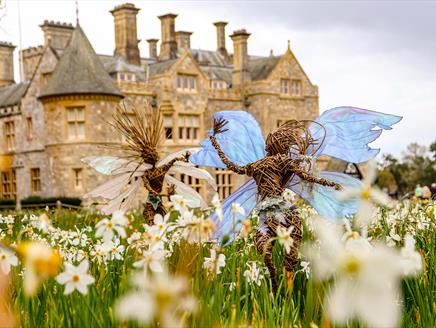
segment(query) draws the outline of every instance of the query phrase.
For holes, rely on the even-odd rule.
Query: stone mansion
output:
[[[103,181],[104,177],[82,164],[81,157],[114,154],[105,144],[119,144],[122,139],[109,123],[120,101],[139,106],[146,101],[162,111],[165,131],[162,153],[166,154],[183,148],[197,146],[206,136],[206,131],[211,128],[213,113],[222,110],[245,110],[253,114],[266,134],[288,119],[312,119],[319,115],[318,87],[312,83],[288,46],[283,55],[254,56],[248,53],[250,33],[244,29],[236,30],[228,37],[226,33],[226,22],[215,22],[217,46],[215,50],[193,50],[190,45],[191,32],[176,30],[176,14],[166,14],[158,17],[161,23],[161,39],[148,38],[148,58],[139,52],[137,33],[137,14],[140,9],[127,2],[109,11],[114,19],[115,47],[113,55],[96,54],[81,26],[45,20],[41,26],[45,44],[19,51],[22,82],[14,82],[13,58],[15,45],[0,41],[0,198],[24,198],[30,196],[80,196]],[[220,197],[224,198],[240,184],[240,179],[224,170],[214,171]],[[195,179],[185,181],[204,194],[207,188]],[[228,47],[228,43],[232,43],[233,54]]]

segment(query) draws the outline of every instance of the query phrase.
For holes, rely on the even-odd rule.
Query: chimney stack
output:
[[[13,54],[15,47],[12,43],[4,42],[0,42],[0,86],[3,86],[15,83],[14,79],[13,58]]]
[[[214,25],[216,26],[217,34],[217,51],[219,52],[227,59],[228,54],[226,48],[225,36],[226,38],[225,32],[225,28],[228,23],[226,22],[221,21],[219,22],[215,22]]]
[[[176,34],[176,40],[178,49],[185,50],[191,49],[190,48],[190,38],[192,34],[192,32],[182,31],[177,31]]]
[[[165,60],[177,58],[177,46],[175,28],[175,19],[178,15],[169,13],[170,14],[163,15],[158,17],[161,21],[161,41],[159,57],[160,60]]]
[[[57,50],[64,50],[66,47],[71,37],[74,28],[72,24],[50,21],[46,20],[40,26],[44,33],[44,42],[45,46],[49,46],[48,45]]]
[[[137,30],[137,20],[136,16],[140,9],[136,8],[132,3],[126,3],[115,7],[112,11],[110,11],[114,18],[115,32],[115,47],[114,54],[123,57],[129,64],[140,65],[140,54],[138,45]]]
[[[233,46],[234,50],[233,57],[232,83],[234,86],[242,84],[251,80],[251,77],[248,68],[248,54],[247,41],[250,35],[245,29],[241,29],[233,32],[233,35],[230,36],[233,42]]]
[[[147,41],[149,45],[149,57],[153,59],[157,59],[158,58],[157,51],[157,44],[159,40],[157,39],[149,39],[145,41]]]

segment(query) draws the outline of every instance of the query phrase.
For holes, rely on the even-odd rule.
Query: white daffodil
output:
[[[120,240],[118,239],[113,240],[115,241],[106,241],[102,244],[102,248],[107,255],[108,259],[111,260],[121,260],[123,259],[123,255],[125,248],[123,245],[120,245]]]
[[[149,270],[153,272],[163,272],[163,266],[162,264],[163,260],[167,254],[167,252],[159,247],[150,247],[148,250],[142,253],[142,259],[134,263],[133,264],[134,267],[141,268],[142,266],[146,272]]]
[[[188,208],[196,208],[200,206],[198,199],[192,198],[187,198],[180,195],[174,195],[170,196],[170,203],[174,208],[177,211],[181,213],[185,212],[186,211],[190,209]]]
[[[261,269],[257,267],[257,262],[248,262],[247,265],[248,269],[244,271],[243,275],[246,279],[248,283],[254,283],[260,286],[262,282],[263,276]]]
[[[291,190],[289,189],[285,189],[282,195],[283,199],[288,202],[290,203],[294,203],[295,201],[296,194]]]
[[[141,238],[141,233],[137,231],[135,232],[133,232],[127,239],[127,243],[130,245]]]
[[[2,273],[6,275],[10,273],[11,266],[17,266],[18,264],[18,259],[16,255],[15,257],[15,254],[9,250],[2,247],[0,247],[0,269]]]
[[[239,205],[241,204],[236,203],[232,203],[232,214],[235,215],[239,214],[241,215],[245,215],[245,210],[244,208]]]
[[[193,244],[194,243],[207,242],[212,235],[215,229],[215,225],[213,221],[209,218],[203,219],[205,218],[195,216],[192,212],[189,211],[184,214],[182,218],[179,222],[179,225],[182,229],[180,237],[184,239],[189,243]]]
[[[416,251],[415,246],[416,243],[414,238],[409,234],[407,234],[404,239],[404,246],[401,250],[401,256],[400,265],[403,270],[404,275],[408,276],[415,275],[422,271],[423,266],[422,262],[422,258],[419,252]]]
[[[225,255],[221,253],[217,256],[216,250],[211,248],[210,253],[210,257],[206,257],[204,260],[203,266],[208,272],[214,274],[212,275],[217,275],[221,273],[221,268],[225,267],[225,263],[226,257]]]
[[[96,237],[103,237],[104,240],[111,240],[114,236],[116,231],[119,237],[124,238],[126,237],[125,227],[128,223],[128,220],[122,211],[114,211],[111,219],[105,218],[100,221],[96,224]]]
[[[294,226],[291,226],[287,228],[278,225],[277,229],[277,233],[278,241],[285,249],[286,253],[290,253],[292,245],[293,245],[293,240],[291,236],[292,231],[294,230]]]
[[[217,216],[219,221],[221,221],[223,220],[222,205],[222,204],[219,198],[219,194],[217,193],[216,193],[213,198],[212,201],[212,205],[213,205],[215,209],[215,213]]]
[[[371,160],[368,164],[367,174],[363,181],[362,188],[346,188],[338,194],[338,201],[343,201],[356,198],[359,200],[359,206],[358,211],[356,214],[357,223],[363,227],[369,225],[377,216],[374,215],[375,210],[374,204],[379,204],[385,206],[392,206],[392,200],[383,192],[379,188],[372,186],[377,176],[377,164],[375,160]]]
[[[399,259],[399,253],[381,244],[370,245],[367,239],[360,237],[343,240],[338,226],[328,224],[320,218],[315,226],[315,233],[319,241],[319,245],[313,245],[305,251],[310,259],[315,278],[326,280],[335,278],[333,285],[325,300],[327,310],[330,318],[337,323],[345,325],[348,320],[356,318],[365,322],[371,327],[393,327],[397,325],[401,311],[397,301],[399,293],[400,272],[398,263]]]
[[[145,325],[155,320],[159,326],[166,327],[182,327],[187,314],[194,311],[196,307],[196,301],[189,293],[189,282],[184,277],[168,275],[168,271],[164,270],[157,274],[149,274],[139,273],[135,275],[133,281],[137,290],[128,293],[118,300],[115,308],[117,316],[123,320],[135,320],[140,324]]]
[[[46,213],[42,213],[41,215],[37,217],[33,222],[32,220],[32,226],[42,231],[47,233],[53,229],[50,218],[48,216]]]
[[[393,227],[392,227],[388,236],[386,236],[386,242],[387,246],[391,247],[395,247],[396,245],[396,243],[401,241],[401,237],[395,232],[395,228]]]
[[[94,283],[95,279],[90,275],[89,276],[88,271],[89,265],[88,260],[84,259],[78,266],[74,266],[74,265],[68,262],[64,263],[65,267],[65,271],[61,273],[56,277],[56,281],[61,284],[65,286],[64,294],[66,295],[71,293],[75,290],[79,291],[82,294],[87,294],[88,289],[87,286]]]
[[[310,262],[306,261],[302,261],[300,262],[301,270],[304,274],[305,273],[307,279],[309,279],[311,274]]]

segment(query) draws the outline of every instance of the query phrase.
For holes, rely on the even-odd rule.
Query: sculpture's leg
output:
[[[144,205],[143,215],[145,220],[146,224],[152,225],[154,220],[154,216],[157,214],[162,214],[160,215],[165,216],[166,212],[165,208],[161,202],[157,205],[156,210],[150,202],[146,202]]]
[[[264,256],[264,261],[267,268],[269,272],[273,291],[275,293],[277,292],[278,284],[277,282],[276,271],[273,261],[272,253],[274,242],[272,239],[274,233],[269,228],[266,233],[264,233],[257,231],[254,237],[254,239],[257,251]]]
[[[293,240],[293,244],[289,253],[285,253],[285,257],[284,262],[285,268],[289,273],[293,273],[298,263],[298,253],[302,238],[302,228],[301,221],[296,210],[286,212],[286,220],[285,227],[293,226],[294,228],[291,234]]]

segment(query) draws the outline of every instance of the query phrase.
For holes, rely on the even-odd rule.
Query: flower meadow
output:
[[[312,208],[297,201],[304,228],[299,267],[293,274],[281,270],[278,292],[273,295],[262,255],[257,253],[253,240],[257,219],[255,212],[242,222],[240,232],[234,242],[224,247],[212,238],[215,226],[210,216],[215,212],[220,217],[221,203],[215,198],[208,210],[191,209],[188,202],[179,196],[172,196],[167,216],[156,215],[152,225],[147,225],[139,212],[116,212],[110,217],[87,211],[51,210],[0,214],[0,326],[47,327],[336,327],[435,327],[436,255],[435,215],[436,203],[411,200],[395,202],[381,196],[376,206],[370,195],[378,195],[368,186],[359,194],[363,204],[354,218],[332,224],[319,217]],[[278,231],[273,257],[277,268],[282,269],[283,254],[292,246],[291,228]],[[235,203],[232,209],[235,223],[244,210]],[[293,198],[287,190],[284,197]]]

